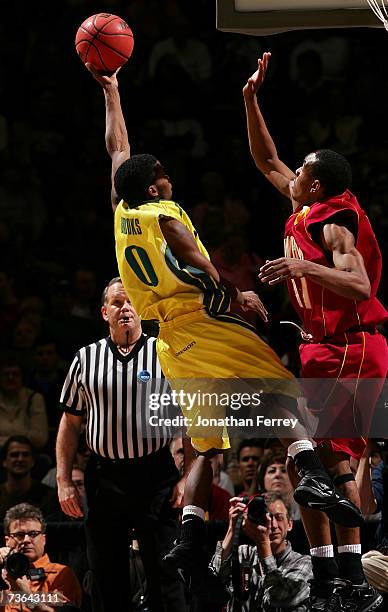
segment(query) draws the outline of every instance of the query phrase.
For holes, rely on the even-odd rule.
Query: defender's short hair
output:
[[[312,176],[320,181],[323,188],[325,196],[329,198],[342,193],[351,186],[352,180],[352,171],[349,162],[340,154],[334,151],[326,149],[315,150],[316,161],[309,164]]]
[[[115,174],[114,181],[115,190],[119,198],[124,200],[129,207],[136,207],[147,199],[147,189],[155,180],[155,168],[158,160],[155,156],[148,154],[139,154],[131,157],[120,165]]]

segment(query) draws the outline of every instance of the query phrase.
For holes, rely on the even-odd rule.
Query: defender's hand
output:
[[[283,257],[272,261],[268,261],[260,268],[260,272],[258,276],[261,281],[270,285],[275,285],[285,281],[286,279],[293,278],[301,278],[306,275],[308,268],[308,262],[299,259]]]
[[[263,57],[258,59],[258,68],[252,76],[248,80],[246,84],[243,89],[243,93],[244,97],[251,97],[255,96],[258,90],[261,86],[265,78],[271,54],[270,52],[264,52]]]

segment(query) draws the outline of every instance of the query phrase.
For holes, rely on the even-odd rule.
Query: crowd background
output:
[[[134,31],[134,54],[119,76],[123,106],[133,153],[150,152],[160,159],[174,183],[174,199],[187,210],[220,271],[242,290],[258,290],[271,315],[269,326],[250,318],[295,374],[299,371],[296,330],[279,325],[280,319],[294,319],[285,287],[267,288],[259,286],[256,273],[260,262],[283,255],[282,230],[289,211],[287,201],[273,191],[257,173],[249,154],[241,90],[263,50],[273,52],[262,105],[274,139],[282,144],[281,157],[294,169],[302,163],[305,154],[317,148],[331,148],[345,155],[353,167],[353,189],[369,216],[386,260],[388,236],[388,133],[385,120],[388,95],[385,60],[388,43],[387,33],[382,29],[304,31],[259,38],[216,31],[215,2],[174,0],[69,0],[29,3],[23,0],[2,5],[0,25],[2,48],[0,67],[0,348],[1,370],[8,369],[0,378],[0,446],[11,433],[26,435],[26,430],[14,431],[3,405],[19,403],[21,388],[33,391],[39,423],[40,472],[55,467],[53,450],[59,414],[57,405],[66,370],[75,351],[105,334],[99,311],[100,293],[107,279],[117,275],[110,204],[110,160],[105,151],[103,100],[101,92],[76,55],[73,42],[78,25],[90,14],[108,11],[122,16]],[[388,304],[386,272],[382,280],[380,298]],[[47,416],[47,436],[42,425],[42,404]],[[29,402],[30,392],[25,390],[23,402]]]

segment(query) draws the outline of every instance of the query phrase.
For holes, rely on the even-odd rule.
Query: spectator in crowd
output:
[[[96,283],[96,272],[88,267],[80,267],[74,272],[73,285],[73,303],[71,311],[72,316],[89,319],[94,319],[97,314],[97,305],[98,301]]]
[[[76,576],[71,568],[60,564],[51,562],[45,550],[46,540],[46,522],[40,509],[28,503],[21,503],[10,508],[5,515],[4,521],[5,547],[0,548],[0,565],[3,565],[8,555],[15,552],[21,553],[27,557],[30,568],[28,574],[15,578],[5,569],[3,575],[11,591],[21,592],[27,596],[37,593],[46,594],[47,600],[30,598],[25,605],[16,602],[5,605],[5,612],[27,612],[31,609],[41,612],[54,612],[54,605],[50,605],[51,601],[65,604],[61,609],[68,612],[75,612],[79,609],[82,599],[82,592],[81,587]]]
[[[212,70],[212,61],[206,44],[192,34],[188,19],[182,15],[175,17],[175,22],[172,29],[172,35],[155,44],[151,52],[149,63],[149,71],[151,78],[154,76],[159,62],[166,56],[171,56],[174,60],[187,74],[190,79],[191,83],[195,86],[205,83],[211,78]]]
[[[213,467],[213,484],[217,485],[229,493],[231,497],[235,495],[233,482],[227,473],[223,468],[223,463],[224,459],[223,454],[219,454],[212,458],[211,462]]]
[[[287,458],[284,452],[276,454],[267,454],[260,465],[257,475],[257,482],[259,491],[272,492],[276,492],[285,496],[289,503],[291,511],[290,517],[295,520],[300,518],[299,506],[295,502],[293,498],[293,488],[287,471],[286,462]]]
[[[9,273],[4,270],[0,270],[0,329],[1,345],[3,345],[6,336],[9,331],[9,327],[15,323],[17,319],[19,310],[19,301],[15,293],[13,283],[13,279],[10,273]]]
[[[44,447],[48,439],[48,425],[44,398],[41,394],[23,385],[21,366],[17,358],[9,354],[2,359],[0,367],[0,447],[4,445],[7,438],[11,435],[18,435],[27,436],[38,450]]]
[[[266,502],[268,511],[264,525],[255,523],[247,517],[247,505],[238,496],[230,499],[229,524],[228,531],[223,541],[218,543],[212,562],[212,566],[216,572],[229,587],[233,596],[227,607],[228,612],[235,610],[236,599],[241,602],[243,612],[252,612],[258,610],[275,610],[291,609],[295,612],[305,612],[308,608],[309,587],[308,582],[312,577],[311,561],[309,556],[301,555],[293,551],[291,545],[287,540],[287,534],[292,530],[293,524],[290,514],[290,507],[286,497],[274,492],[268,495]],[[244,581],[243,585],[247,598],[242,601],[237,594],[233,592],[232,575],[232,544],[235,533],[237,520],[242,511],[244,515],[242,530],[252,543],[238,545],[238,556],[241,575]]]
[[[56,495],[52,488],[32,478],[31,472],[34,465],[34,449],[30,441],[27,437],[14,435],[9,438],[1,449],[1,454],[2,464],[6,474],[6,480],[0,486],[0,520],[2,520],[7,510],[11,507],[22,502],[27,502],[39,506],[45,517],[58,510],[58,504]]]
[[[263,443],[258,439],[251,438],[253,439],[243,439],[240,443],[237,450],[237,458],[241,479],[241,485],[235,489],[237,494],[241,492],[248,493],[251,489],[254,481],[256,477],[258,468],[263,454]]]
[[[60,417],[60,413],[58,409],[58,398],[60,395],[63,379],[66,372],[63,361],[58,352],[57,344],[54,338],[46,335],[42,335],[37,338],[34,350],[34,366],[28,381],[30,386],[35,390],[42,394],[45,400],[49,429],[51,434],[56,434]]]

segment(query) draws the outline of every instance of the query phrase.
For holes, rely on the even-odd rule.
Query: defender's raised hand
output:
[[[252,75],[248,80],[246,84],[243,89],[243,93],[245,97],[250,96],[256,95],[257,91],[261,86],[265,78],[271,54],[270,52],[264,52],[263,57],[258,59],[258,68]]]

